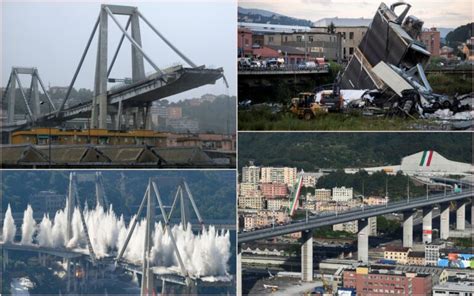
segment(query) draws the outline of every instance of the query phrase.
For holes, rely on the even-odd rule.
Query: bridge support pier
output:
[[[422,232],[422,239],[424,244],[428,244],[432,242],[432,215],[433,211],[431,207],[426,207],[428,208],[423,208]]]
[[[465,200],[461,200],[457,202],[456,219],[456,229],[459,230],[465,230],[465,218],[466,206],[466,202]]]
[[[11,84],[8,99],[8,105],[7,116],[8,124],[13,124],[15,121],[14,116],[15,118],[15,111],[16,91],[16,81],[15,77],[11,77]]]
[[[369,229],[368,220],[366,219],[362,219],[358,220],[358,248],[357,252],[358,256],[358,261],[360,261],[364,263],[368,263],[368,251],[369,233]]]
[[[9,263],[9,254],[8,250],[4,249],[3,250],[3,261],[2,259],[3,264],[2,269],[3,267],[3,271],[5,271],[7,266]]]
[[[472,196],[471,199],[471,229],[474,230],[474,199]]]
[[[449,231],[450,219],[449,214],[450,216],[449,207],[449,203],[444,203],[440,205],[440,239],[441,239],[445,240],[449,238]]]
[[[66,258],[68,259],[65,259],[66,271],[66,282],[67,280],[66,287],[66,292],[69,293],[71,292],[71,272],[70,263],[70,259]]]
[[[242,253],[241,248],[242,247],[238,246],[237,260],[236,265],[236,296],[242,296]]]
[[[38,259],[41,266],[45,267],[46,265],[46,255],[41,253],[38,253]]]
[[[190,295],[188,296],[194,295],[198,295],[197,290],[197,285],[194,283],[191,284],[186,286],[185,287],[185,295]]]
[[[403,213],[403,247],[407,247],[409,248],[413,247],[413,220],[414,212],[412,211],[407,211]]]
[[[144,118],[144,128],[148,130],[149,130],[153,129],[153,125],[152,118],[151,109],[152,105],[151,103],[144,109],[146,110]]]
[[[78,278],[76,277],[77,263],[75,262],[73,262],[73,268],[72,272],[73,276],[73,282],[74,292],[77,292],[78,290]]]
[[[302,231],[302,236],[301,241],[302,239],[301,256],[301,278],[303,282],[309,282],[313,281],[313,242],[312,231]]]

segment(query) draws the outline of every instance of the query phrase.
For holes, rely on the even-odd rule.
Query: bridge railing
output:
[[[282,225],[269,226],[265,228],[247,232],[239,233],[239,238],[245,238],[243,237],[258,235],[264,232],[273,232],[282,229],[300,227],[316,222],[331,221],[336,217],[344,217],[356,215],[359,213],[363,215],[369,214],[373,212],[384,211],[384,208],[388,208],[392,209],[398,207],[403,207],[403,205],[408,205],[411,207],[416,208],[428,200],[433,202],[433,204],[443,202],[443,198],[447,198],[450,200],[455,197],[461,197],[472,196],[473,192],[471,188],[463,192],[451,193],[444,196],[444,193],[436,194],[420,197],[420,196],[395,202],[392,202],[385,205],[368,206],[352,208],[353,209],[337,212],[323,212],[310,216],[306,219],[302,219],[294,220],[286,224]]]
[[[290,64],[281,65],[277,66],[276,65],[268,66],[240,66],[239,64],[238,71],[264,72],[289,72],[287,71],[296,72],[320,72],[329,70],[329,65],[327,64],[313,66],[309,66]]]

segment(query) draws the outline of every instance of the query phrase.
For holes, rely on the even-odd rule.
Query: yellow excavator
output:
[[[292,98],[291,103],[290,111],[295,114],[301,119],[310,120],[315,117],[319,114],[327,113],[327,108],[323,107],[318,103],[316,103],[314,98],[315,94],[310,92],[303,92],[298,94],[298,97]]]

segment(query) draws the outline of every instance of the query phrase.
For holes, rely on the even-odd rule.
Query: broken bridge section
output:
[[[425,83],[421,77],[425,77],[423,69],[427,64],[431,54],[421,42],[417,41],[417,39],[422,30],[423,22],[414,16],[407,16],[408,12],[411,7],[408,3],[398,2],[389,7],[385,3],[381,3],[366,34],[364,36],[344,72],[341,78],[341,87],[344,89],[383,89],[385,85],[378,75],[374,73],[373,68],[382,62],[396,66],[400,68],[411,69],[415,67],[420,75],[420,79],[419,83]],[[400,15],[395,14],[395,8],[402,5],[406,7]]]
[[[150,108],[153,101],[181,93],[208,84],[215,84],[217,80],[223,78],[228,88],[222,68],[208,69],[204,65],[198,66],[186,56],[158,31],[135,6],[101,5],[100,12],[64,98],[57,109],[52,103],[48,113],[44,115],[29,109],[29,117],[26,121],[16,122],[10,120],[2,127],[6,130],[14,130],[30,126],[54,126],[75,118],[90,118],[90,128],[108,129],[110,125],[115,129],[129,128],[142,129],[152,129]],[[96,66],[94,84],[94,96],[88,101],[72,106],[66,107],[78,75],[80,72],[93,40],[96,35],[98,39]],[[159,68],[151,55],[147,54],[143,48],[140,27],[140,21],[150,28],[169,48],[187,64],[163,69]],[[130,42],[132,51],[132,64],[131,79],[126,78],[122,79],[109,77],[125,38]],[[109,20],[118,27],[122,34],[113,57],[109,60],[108,47]],[[154,73],[146,76],[144,67],[145,61],[152,66]],[[118,15],[129,16],[124,28],[116,17]],[[106,87],[108,82],[124,82],[110,89]],[[12,87],[15,88],[16,74],[12,74]]]

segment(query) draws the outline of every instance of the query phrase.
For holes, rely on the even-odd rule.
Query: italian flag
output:
[[[294,190],[292,201],[290,208],[290,217],[293,216],[298,206],[299,197],[302,185],[303,174],[301,174],[296,185],[296,190]]]
[[[425,167],[423,166],[429,167],[431,163],[434,151],[432,150],[428,150],[430,151],[423,151],[422,158],[421,158],[419,166]]]

